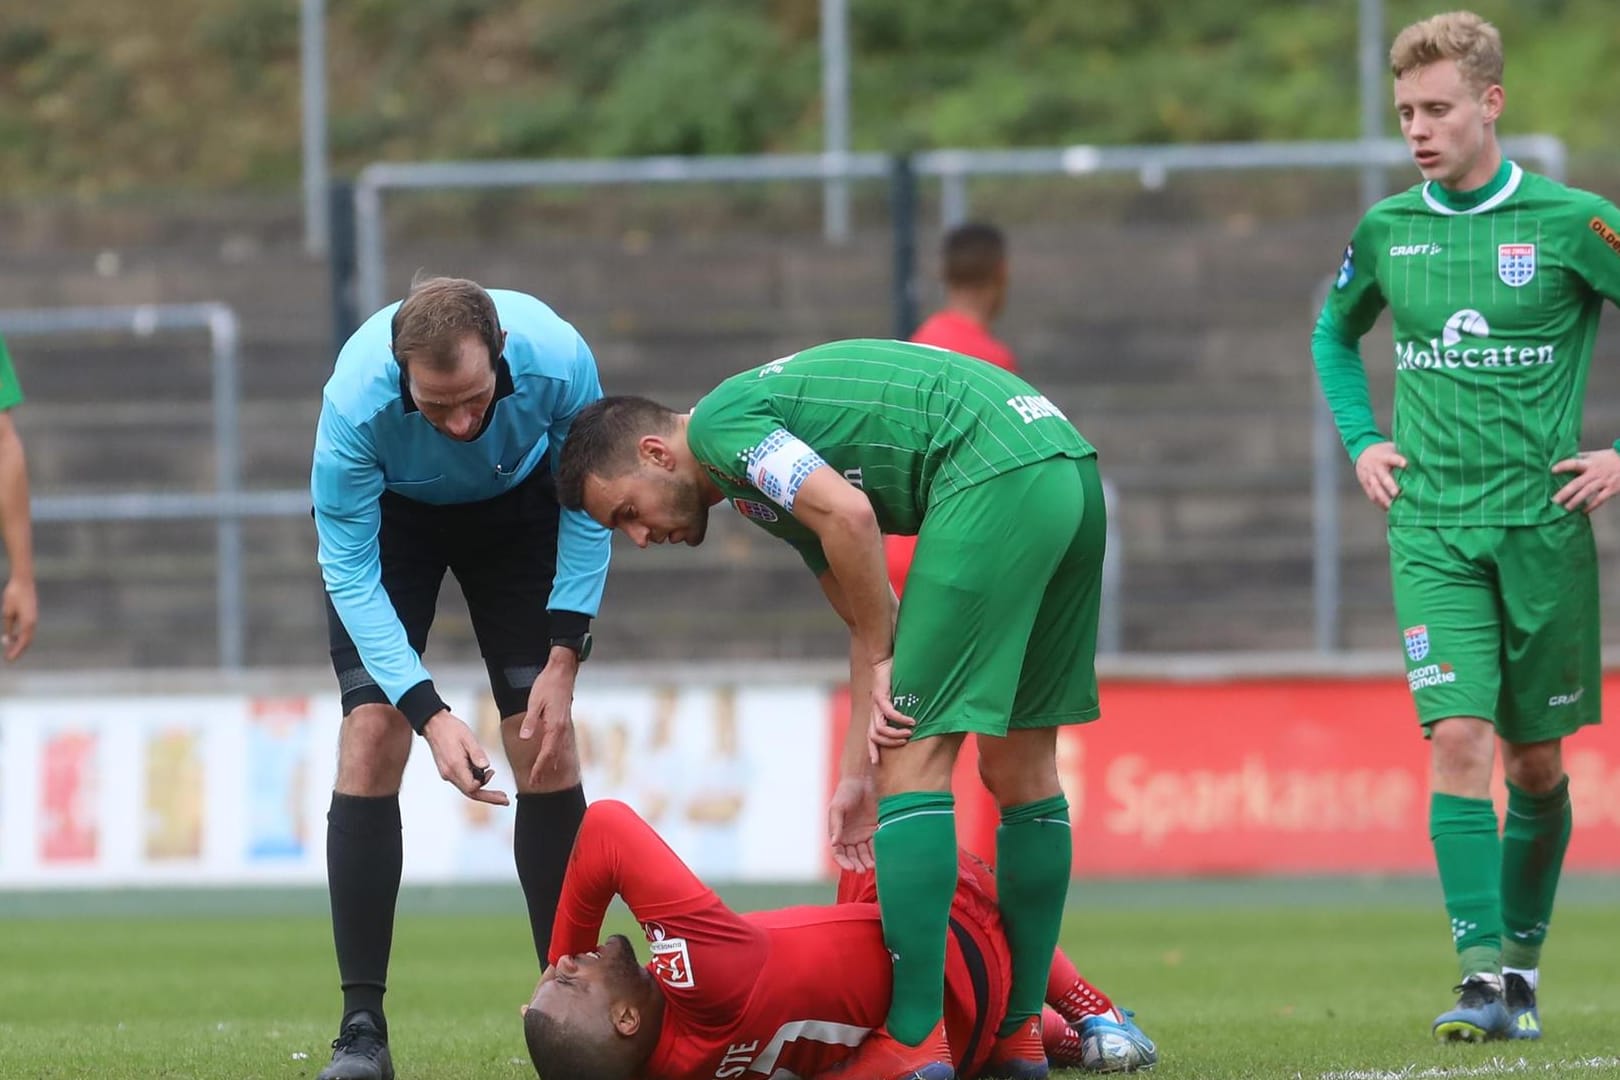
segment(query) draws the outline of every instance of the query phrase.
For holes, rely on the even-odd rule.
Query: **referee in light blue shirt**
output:
[[[558,510],[553,467],[575,414],[602,396],[593,355],[578,332],[535,297],[438,276],[417,282],[405,300],[372,315],[344,345],[323,395],[312,469],[312,491],[334,666],[344,707],[337,778],[328,819],[327,862],[334,935],[345,1010],[331,1061],[318,1080],[393,1080],[383,1002],[402,858],[398,794],[413,732],[425,736],[441,776],[474,801],[507,804],[506,793],[487,788],[491,762],[470,728],[442,700],[421,660],[443,576],[449,569],[462,587],[502,720],[502,738],[518,791],[513,850],[538,957],[544,965],[563,872],[585,804],[569,710],[578,666],[590,653],[590,621],[598,609],[608,565],[610,534],[580,512]]]

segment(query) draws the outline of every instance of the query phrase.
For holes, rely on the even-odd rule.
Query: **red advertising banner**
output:
[[[1404,680],[1399,679],[1289,679],[1215,682],[1105,682],[1102,689],[1103,720],[1060,733],[1059,764],[1075,827],[1075,874],[1082,877],[1268,873],[1429,872],[1433,866],[1428,834],[1427,752]],[[1608,723],[1583,730],[1564,743],[1576,827],[1565,866],[1579,870],[1620,870],[1620,674],[1605,678]],[[957,771],[959,835],[967,847],[993,855],[996,812],[976,779],[969,746]],[[834,694],[832,724],[841,733],[848,697]],[[1506,803],[1498,765],[1495,793],[1499,809]]]

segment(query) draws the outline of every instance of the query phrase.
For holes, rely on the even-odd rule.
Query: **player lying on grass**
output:
[[[552,939],[550,964],[523,1013],[527,1045],[540,1080],[672,1080],[689,1077],[832,1077],[867,1034],[881,1024],[889,1006],[892,964],[884,947],[872,874],[845,873],[839,884],[839,903],[739,914],[725,905],[630,807],[604,800],[589,806],[570,859]],[[950,922],[944,1019],[959,1075],[972,1077],[988,1058],[1006,1003],[1010,964],[988,867],[964,852]],[[1052,967],[1043,1037],[1051,1064],[1127,1072],[1156,1062],[1154,1044],[1059,952]],[[599,944],[603,916],[614,896],[622,897],[646,933],[652,960],[642,968],[628,939],[618,934]]]

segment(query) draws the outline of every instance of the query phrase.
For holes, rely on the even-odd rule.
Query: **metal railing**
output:
[[[128,492],[34,496],[30,507],[37,522],[118,521],[197,519],[214,521],[216,536],[216,631],[221,668],[239,670],[244,660],[245,620],[241,519],[252,516],[290,516],[309,511],[308,491],[242,491],[239,410],[239,322],[232,308],[222,303],[200,303],[0,310],[0,334],[10,338],[122,333],[143,337],[166,331],[206,330],[210,339],[215,491],[204,493],[170,492]]]
[[[362,317],[387,303],[382,196],[389,190],[457,189],[856,179],[885,179],[893,168],[890,154],[868,153],[689,157],[667,156],[612,159],[556,159],[375,163],[362,170],[354,185],[358,303]],[[1004,150],[947,149],[918,153],[910,160],[917,176],[937,177],[942,185],[941,216],[947,225],[963,219],[968,209],[967,179],[976,176],[1083,176],[1135,173],[1146,187],[1160,187],[1171,173],[1271,169],[1330,169],[1409,165],[1409,153],[1400,139],[1119,146],[1081,146]],[[1544,134],[1504,138],[1504,152],[1540,162],[1551,176],[1564,174],[1566,151],[1560,140]]]

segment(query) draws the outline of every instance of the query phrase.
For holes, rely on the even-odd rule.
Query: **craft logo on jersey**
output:
[[[1534,244],[1502,244],[1498,246],[1498,276],[1506,285],[1516,288],[1524,286],[1533,279],[1536,268],[1536,249]]]
[[[688,944],[685,938],[667,938],[662,927],[654,925],[648,928],[648,935],[653,974],[666,985],[675,988],[692,988],[695,984],[690,959]]]
[[[1336,279],[1335,288],[1342,290],[1354,278],[1353,251],[1353,245],[1347,245],[1344,252],[1343,260]]]
[[[748,518],[763,522],[775,522],[779,520],[778,514],[767,504],[761,502],[739,498],[732,500],[739,513]]]
[[[1404,630],[1406,652],[1410,660],[1414,662],[1420,661],[1428,655],[1430,650],[1430,643],[1426,624],[1411,627]]]

